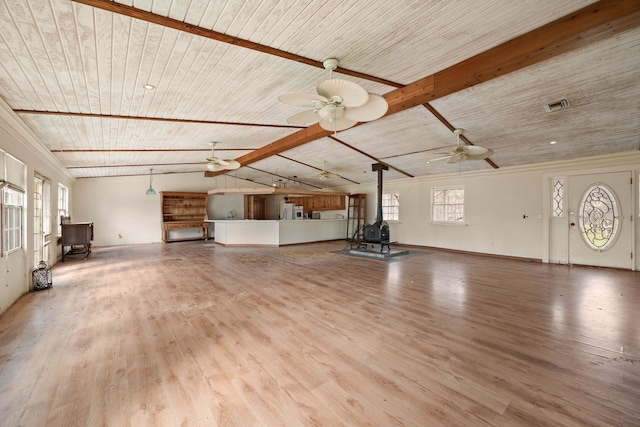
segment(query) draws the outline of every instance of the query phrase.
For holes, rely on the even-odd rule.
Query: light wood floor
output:
[[[533,425],[570,426],[640,426],[640,273],[591,268],[560,266],[416,249],[409,258],[387,262],[335,254],[346,245],[342,241],[280,248],[225,248],[208,241],[105,248],[95,248],[89,260],[74,258],[53,267],[54,288],[26,295],[0,317],[0,426],[274,426],[322,425],[431,426]]]

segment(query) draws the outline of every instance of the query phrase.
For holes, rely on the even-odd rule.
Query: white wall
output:
[[[209,208],[208,213],[209,219],[228,219],[228,215],[230,211],[233,213],[233,219],[244,219],[244,195],[239,194],[229,195],[221,195],[218,194],[209,196]]]
[[[26,206],[23,213],[24,232],[23,237],[23,250],[15,252],[6,256],[0,256],[0,313],[4,312],[11,305],[22,295],[30,290],[31,272],[34,267],[33,257],[34,252],[33,225],[34,210],[33,195],[35,174],[45,177],[51,183],[51,203],[49,207],[51,213],[52,247],[50,251],[50,258],[46,261],[49,266],[55,264],[59,258],[60,248],[56,246],[58,184],[60,183],[71,189],[74,181],[72,176],[25,125],[15,113],[0,98],[0,148],[4,151],[26,164],[26,186],[25,190]],[[73,199],[73,192],[68,196]]]
[[[508,168],[483,172],[387,181],[383,182],[383,192],[400,192],[400,222],[390,222],[391,240],[399,243],[536,259],[549,261],[549,247],[552,243],[548,225],[550,221],[549,191],[544,189],[549,182],[549,176],[569,176],[587,171],[591,173],[621,170],[632,170],[635,177],[633,206],[635,253],[640,254],[640,229],[638,225],[638,190],[637,179],[640,172],[640,152],[586,159],[576,162],[557,162],[520,168]],[[461,185],[465,187],[465,226],[435,224],[431,222],[431,188],[439,186]],[[367,193],[367,206],[366,223],[374,222],[376,215],[377,184],[340,188],[349,193]],[[640,263],[636,255],[636,269],[640,269]]]
[[[400,222],[390,224],[392,240],[399,243],[543,260],[549,262],[549,225],[548,192],[544,190],[550,176],[569,176],[576,171],[593,171],[632,170],[636,178],[640,170],[640,153],[634,152],[613,156],[605,156],[581,161],[530,166],[526,168],[510,168],[480,172],[432,177],[424,177],[384,182],[384,192],[396,191],[400,193]],[[148,186],[148,176],[120,178],[78,179],[75,185],[74,221],[93,221],[95,225],[95,246],[157,242],[161,241],[159,196],[146,196],[144,192]],[[431,223],[430,200],[433,186],[460,185],[465,186],[465,226],[440,225]],[[205,178],[202,173],[154,175],[154,188],[158,191],[206,191],[215,188],[255,186],[255,184],[225,177]],[[236,212],[236,219],[242,218],[244,202],[242,196],[211,196],[208,215],[213,219],[223,219],[231,208]],[[376,215],[376,184],[340,188],[345,191],[355,193],[367,193],[367,223],[373,222]],[[634,227],[635,252],[639,253],[640,231]],[[637,183],[634,192],[634,217],[638,217]],[[345,213],[338,211],[323,214]]]
[[[161,211],[160,192],[179,191],[204,192],[227,185],[249,186],[247,181],[220,176],[212,178],[204,178],[204,171],[196,173],[153,175],[153,186],[157,194],[149,197],[145,193],[149,185],[149,176],[78,179],[74,185],[73,222],[89,221],[94,223],[94,246],[108,246],[162,242],[161,227]],[[226,218],[227,212],[232,208],[236,214],[236,219],[242,218],[244,206],[242,196],[213,196],[209,202],[208,215],[211,219]]]

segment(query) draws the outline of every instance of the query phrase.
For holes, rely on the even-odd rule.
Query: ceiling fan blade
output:
[[[468,155],[478,156],[476,155],[483,155],[489,151],[491,151],[488,149],[480,146],[467,145],[463,147],[465,151]]]
[[[225,167],[219,164],[210,162],[208,163],[207,164],[207,170],[209,171],[216,172],[221,171],[226,169]]]
[[[207,160],[210,164],[217,164],[223,166],[228,166],[228,164],[229,164],[227,160],[223,160],[219,158],[215,157],[207,157],[206,161]]]
[[[469,160],[483,160],[488,158],[493,154],[493,150],[489,149],[485,149],[488,150],[483,154],[473,155],[471,154],[467,155],[466,159]]]
[[[384,116],[388,109],[388,104],[384,97],[378,95],[369,93],[369,99],[363,106],[345,109],[345,117],[358,122],[366,122],[378,119]]]
[[[306,125],[310,124],[319,120],[318,114],[313,110],[307,110],[294,114],[287,119],[288,124],[299,125]]]
[[[433,159],[427,161],[427,163],[436,162],[434,161],[439,161],[447,159],[449,159],[453,156],[450,155],[448,155],[446,156]],[[443,152],[442,154],[444,154]]]
[[[332,119],[328,119],[328,118],[320,120],[319,125],[324,129],[330,131],[340,131],[356,126],[357,122],[343,117],[343,118]]]
[[[338,79],[329,79],[320,82],[317,87],[318,94],[331,100],[339,101],[344,107],[358,107],[363,105],[367,102],[369,95],[367,91],[358,84],[346,80]]]
[[[321,106],[322,103],[328,101],[328,99],[321,95],[316,94],[298,93],[287,93],[279,96],[278,99],[284,103],[301,107],[308,107]]]
[[[233,170],[237,169],[242,166],[241,165],[238,161],[230,159],[226,159],[224,160],[227,164],[225,167],[226,170]]]

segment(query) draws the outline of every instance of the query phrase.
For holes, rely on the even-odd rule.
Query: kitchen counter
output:
[[[214,235],[215,242],[226,246],[268,246],[275,247],[285,245],[342,239],[346,238],[346,219],[290,220],[227,220],[207,220],[206,222],[214,224]]]

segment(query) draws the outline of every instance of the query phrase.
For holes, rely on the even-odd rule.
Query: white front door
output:
[[[577,175],[569,178],[569,263],[574,264],[633,269],[633,255],[632,238],[633,230],[631,202],[632,194],[631,172],[616,172],[616,173]]]

